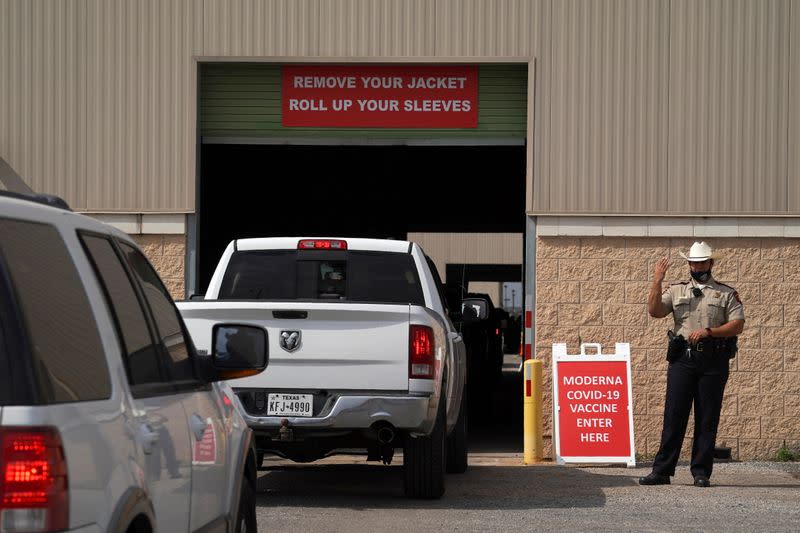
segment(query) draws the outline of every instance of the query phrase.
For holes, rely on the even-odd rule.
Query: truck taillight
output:
[[[0,427],[0,533],[29,532],[50,533],[68,528],[68,498],[67,469],[60,435],[54,427]]]
[[[306,239],[298,241],[298,249],[308,249],[331,250],[347,250],[347,242],[343,240],[317,239]]]
[[[434,335],[431,327],[419,325],[411,325],[409,337],[409,378],[416,379],[430,379],[434,378],[435,357]]]

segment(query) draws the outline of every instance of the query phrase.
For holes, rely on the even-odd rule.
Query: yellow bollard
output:
[[[524,372],[523,391],[524,397],[523,412],[524,420],[523,424],[524,436],[524,465],[541,462],[543,455],[543,441],[542,436],[543,432],[542,409],[542,360],[531,359],[524,362]]]

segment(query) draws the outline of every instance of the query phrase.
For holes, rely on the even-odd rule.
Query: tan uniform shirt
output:
[[[708,327],[712,328],[720,326],[732,320],[745,320],[743,306],[735,289],[710,279],[702,290],[703,296],[694,296],[692,289],[699,286],[694,281],[684,282],[671,285],[662,293],[662,310],[667,313],[672,312],[675,324],[674,332],[687,338],[691,332]]]

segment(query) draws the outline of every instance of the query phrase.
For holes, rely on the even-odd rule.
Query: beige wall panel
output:
[[[532,212],[541,205],[549,205],[550,180],[544,178],[549,174],[550,158],[549,148],[551,105],[550,107],[552,61],[550,60],[552,51],[552,2],[543,2],[539,11],[538,27],[540,46],[535,53],[535,60],[529,67],[529,81],[528,92],[529,96],[528,117],[527,136],[529,140],[526,147],[527,158],[526,167],[526,213]]]
[[[435,3],[425,0],[409,0],[402,2],[391,0],[344,0],[336,2],[322,2],[320,6],[319,25],[319,56],[434,56],[434,43]]]
[[[194,27],[198,20],[196,11],[202,7],[200,0],[150,1],[94,0],[89,3],[87,22],[88,55],[87,78],[88,129],[87,136],[88,165],[87,208],[93,211],[191,211],[194,204],[196,95],[196,68],[193,57],[201,52],[200,36]]]
[[[788,151],[789,160],[788,177],[788,210],[793,213],[800,213],[800,95],[800,56],[800,0],[792,0],[791,7],[790,50],[791,62],[790,66],[789,105],[789,128]]]
[[[551,86],[543,104],[549,107],[549,131],[541,136],[542,151],[547,153],[539,179],[547,180],[547,186],[537,187],[534,205],[536,211],[563,212],[643,212],[665,210],[663,198],[666,193],[667,87],[669,2],[665,0],[618,0],[603,2],[588,0],[564,0],[552,4],[552,45],[550,65],[545,65]]]
[[[469,292],[487,294],[496,308],[502,306],[502,282],[482,282],[470,281],[467,288]]]
[[[790,0],[673,0],[671,7],[669,174],[669,211],[685,213],[746,212],[787,212],[787,157],[788,75]]]
[[[440,56],[483,56],[534,57],[538,49],[541,7],[544,2],[540,0],[439,0],[436,4],[435,20],[436,24],[435,43],[435,55]]]
[[[86,51],[85,28],[86,0],[70,0],[59,2],[35,0],[4,1],[0,2],[0,137],[0,154],[35,191],[56,194],[66,199],[71,206],[80,209],[86,205],[85,111],[86,107],[85,85]]]
[[[418,243],[434,262],[444,281],[446,274],[445,266],[449,263],[494,264],[522,264],[523,240],[523,234],[511,233],[415,233],[408,233],[408,240]]]
[[[297,56],[319,55],[319,12],[320,0],[205,0],[203,12],[204,45],[203,56]]]

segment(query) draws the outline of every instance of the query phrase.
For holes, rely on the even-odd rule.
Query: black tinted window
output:
[[[223,299],[297,299],[297,293],[296,252],[272,251],[250,251],[233,253],[222,282],[219,297]]]
[[[12,400],[10,375],[11,376],[10,358],[9,349],[7,345],[6,336],[4,329],[6,327],[3,320],[4,316],[0,313],[0,406],[9,404]],[[0,309],[6,310],[8,302],[0,301]],[[4,298],[4,294],[0,293],[0,299]]]
[[[61,236],[55,228],[49,225],[0,218],[0,252],[4,257],[29,338],[33,360],[33,370],[41,400],[46,403],[55,403],[104,399],[110,396],[110,382],[105,356],[93,312],[76,268]]]
[[[10,288],[2,255],[0,252],[0,406],[7,405],[25,405],[33,402],[33,391],[25,383],[25,377],[30,376],[30,369],[20,367],[19,363],[25,355],[25,334],[21,326]],[[11,367],[13,361],[17,366]]]
[[[108,305],[114,313],[117,327],[121,334],[129,375],[129,380],[132,385],[140,385],[163,381],[159,368],[158,353],[148,329],[144,313],[130,280],[119,257],[109,239],[90,235],[82,235],[81,238],[99,279],[105,290]]]
[[[178,310],[164,285],[155,271],[142,253],[127,244],[120,245],[133,271],[137,277],[150,307],[161,340],[168,353],[166,364],[171,380],[191,380],[195,378],[193,366],[188,351]]]
[[[352,252],[348,263],[349,277],[352,281],[348,286],[352,300],[363,301],[406,303],[424,305],[424,298],[413,257],[409,254]]]
[[[341,251],[241,251],[233,254],[222,282],[219,295],[219,299],[311,299],[383,303],[407,303],[424,305],[424,298],[413,256],[404,253]]]

